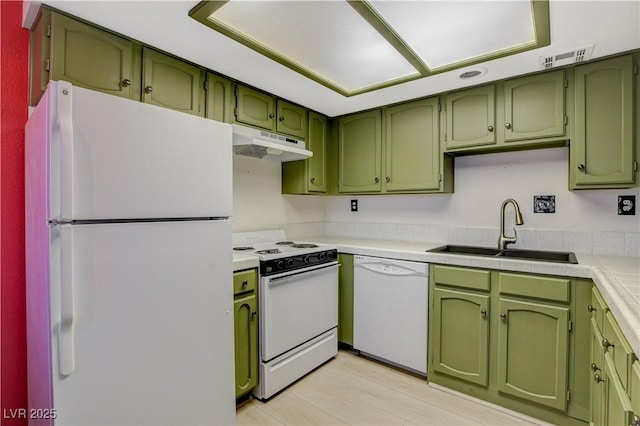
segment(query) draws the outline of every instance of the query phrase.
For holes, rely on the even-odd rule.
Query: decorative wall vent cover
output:
[[[583,47],[567,52],[556,55],[538,57],[541,70],[548,69],[555,67],[563,66],[590,60],[594,48],[594,44]]]

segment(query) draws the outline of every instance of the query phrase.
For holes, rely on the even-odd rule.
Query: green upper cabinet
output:
[[[328,123],[326,117],[310,110],[309,115],[309,129],[306,148],[314,153],[310,159],[282,163],[282,194],[304,194],[315,193],[322,194],[326,192],[327,188],[327,153]]]
[[[139,72],[134,72],[133,65],[134,45],[131,41],[70,18],[55,12],[51,12],[50,34],[51,38],[50,79],[55,80],[63,80],[68,81],[74,85],[126,98],[135,97],[131,87],[137,87],[135,78],[139,78]],[[45,33],[50,32],[45,25]]]
[[[504,84],[504,114],[505,142],[517,141],[529,139],[565,136],[565,81],[564,70],[559,70],[522,78],[507,80]]]
[[[207,71],[205,89],[206,93],[205,110],[205,117],[211,119],[222,122],[228,123],[232,123],[232,117],[233,101],[231,81]]]
[[[385,183],[387,191],[413,191],[436,190],[440,188],[440,162],[438,97],[386,108],[384,112],[386,163]]]
[[[235,120],[240,123],[262,128],[271,131],[290,135],[302,139],[307,138],[307,126],[308,122],[307,111],[305,108],[288,102],[281,99],[277,99],[270,95],[241,85],[236,85],[236,101]]]
[[[451,93],[446,96],[446,120],[447,124],[445,138],[446,149],[491,145],[496,144],[495,119],[495,85],[489,85]]]
[[[546,304],[512,300],[501,298],[499,304],[500,313],[498,369],[498,391],[513,395],[544,405],[564,411],[567,405],[567,378],[569,347],[569,308]]]
[[[307,111],[305,108],[277,98],[276,103],[276,130],[278,133],[282,133],[298,137],[304,139],[307,135],[307,126],[308,122]]]
[[[575,67],[575,136],[571,143],[569,171],[571,189],[602,187],[630,187],[634,182],[634,169],[637,165],[634,150],[634,119],[637,120],[634,109],[634,64],[633,57],[629,55]]]
[[[50,43],[51,25],[50,16],[51,12],[47,9],[43,8],[36,20],[30,34],[29,51],[29,105],[35,106],[45,91],[49,80],[50,70]]]
[[[242,123],[274,131],[275,105],[273,97],[265,93],[254,90],[237,84],[235,93],[236,95],[236,106],[235,117],[236,121]]]
[[[381,130],[381,110],[375,110],[342,117],[338,120],[338,192],[345,193],[378,192],[382,189],[381,182],[382,145]]]
[[[204,116],[203,100],[204,82],[204,71],[198,67],[148,48],[143,48],[143,90],[142,101],[151,104],[199,116]]]

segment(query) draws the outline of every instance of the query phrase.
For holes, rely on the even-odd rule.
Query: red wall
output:
[[[25,285],[24,207],[24,127],[28,115],[27,102],[28,80],[28,31],[21,27],[22,15],[22,1],[4,1],[0,2],[0,98],[1,103],[0,118],[0,263],[0,403],[1,425],[27,425],[26,419],[10,419],[9,409],[27,408]]]

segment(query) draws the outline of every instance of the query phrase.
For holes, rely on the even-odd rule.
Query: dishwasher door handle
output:
[[[423,276],[427,278],[428,274],[408,268],[404,267],[400,265],[389,262],[380,262],[378,263],[359,263],[355,264],[355,267],[386,275],[399,276]]]

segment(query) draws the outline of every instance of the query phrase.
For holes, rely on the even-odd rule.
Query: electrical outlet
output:
[[[351,201],[351,212],[357,212],[358,210],[358,200],[356,199],[352,200]]]
[[[544,195],[546,196],[539,195],[535,195],[533,201],[533,209],[534,213],[555,213],[555,195]]]
[[[625,195],[623,196],[618,196],[618,215],[635,215],[635,203],[636,205],[635,195]]]

